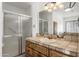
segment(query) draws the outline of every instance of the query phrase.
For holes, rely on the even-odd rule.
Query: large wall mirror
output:
[[[78,16],[73,16],[75,17],[71,17],[65,18],[65,32],[74,33],[79,33],[79,25]]]
[[[43,11],[39,13],[39,33],[48,34],[48,21],[47,16],[47,12]]]

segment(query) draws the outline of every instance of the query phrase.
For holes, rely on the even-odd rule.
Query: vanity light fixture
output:
[[[53,10],[57,10],[58,8],[62,9],[64,6],[62,3],[58,2],[47,2],[49,3],[45,4],[45,10],[49,11],[47,12],[52,12]]]

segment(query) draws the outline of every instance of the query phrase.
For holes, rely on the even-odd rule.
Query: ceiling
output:
[[[19,8],[26,10],[26,9],[30,8],[33,2],[5,2],[3,3],[8,4],[16,7]],[[44,5],[48,2],[39,2],[39,5],[40,11],[44,10]],[[63,3],[65,6],[63,7],[67,8],[69,4],[69,2]]]
[[[27,11],[27,9],[32,10],[30,9],[33,2],[5,2],[3,3],[8,4],[16,7],[24,10]],[[78,14],[79,10],[79,5],[78,1],[74,7],[74,9],[70,12],[65,12],[64,9],[67,9],[69,6],[69,2],[63,2],[64,6],[64,8],[60,10],[59,9],[56,11],[60,11],[66,14],[67,15],[73,12],[77,12]],[[48,2],[40,2],[38,3],[39,5],[40,12],[44,12],[44,5]]]
[[[26,9],[30,8],[33,2],[5,2],[3,3],[8,4],[16,7],[19,8],[26,10]],[[40,11],[44,10],[44,5],[48,2],[39,2],[39,5]],[[65,9],[69,7],[69,2],[63,2],[64,6],[64,10]],[[76,3],[76,5],[77,5],[77,4]]]
[[[69,6],[70,2],[62,2],[64,5],[64,9],[61,10],[64,10],[66,9],[69,8]],[[41,2],[40,5],[40,11],[44,10],[44,5],[48,2]],[[79,10],[79,2],[76,2],[76,3],[73,8],[77,8],[73,10],[75,10],[75,11]],[[72,4],[74,3],[73,1]],[[59,10],[59,9],[58,8],[58,10]]]
[[[40,11],[44,10],[44,7],[47,2],[41,2],[40,5]],[[69,3],[70,2],[63,2],[64,6],[64,8],[67,8]]]
[[[30,3],[26,2],[4,2],[4,4],[8,4],[9,5],[14,6],[21,9],[25,9],[25,10],[29,8],[30,6],[31,8]]]

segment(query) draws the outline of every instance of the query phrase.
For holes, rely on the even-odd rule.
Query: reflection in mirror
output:
[[[39,24],[39,33],[47,34],[48,32],[48,21],[42,20],[44,19],[40,19]]]
[[[44,10],[43,12],[40,12],[39,15],[39,20],[40,18],[39,23],[39,33],[46,34],[48,34],[48,23],[47,14]]]
[[[78,17],[74,17],[74,20],[70,18],[65,18],[65,32],[74,33],[79,33],[79,31],[78,20],[77,21]],[[70,20],[67,20],[68,19]]]
[[[54,21],[53,24],[53,34],[56,35],[57,35],[57,22]]]

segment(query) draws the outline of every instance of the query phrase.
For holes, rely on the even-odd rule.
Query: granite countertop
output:
[[[79,46],[78,48],[79,44],[79,43],[67,41],[60,39],[50,39],[42,37],[30,37],[25,40],[27,40],[31,41],[40,45],[42,45],[52,49],[55,49],[56,50],[64,53],[72,56],[79,56]]]

